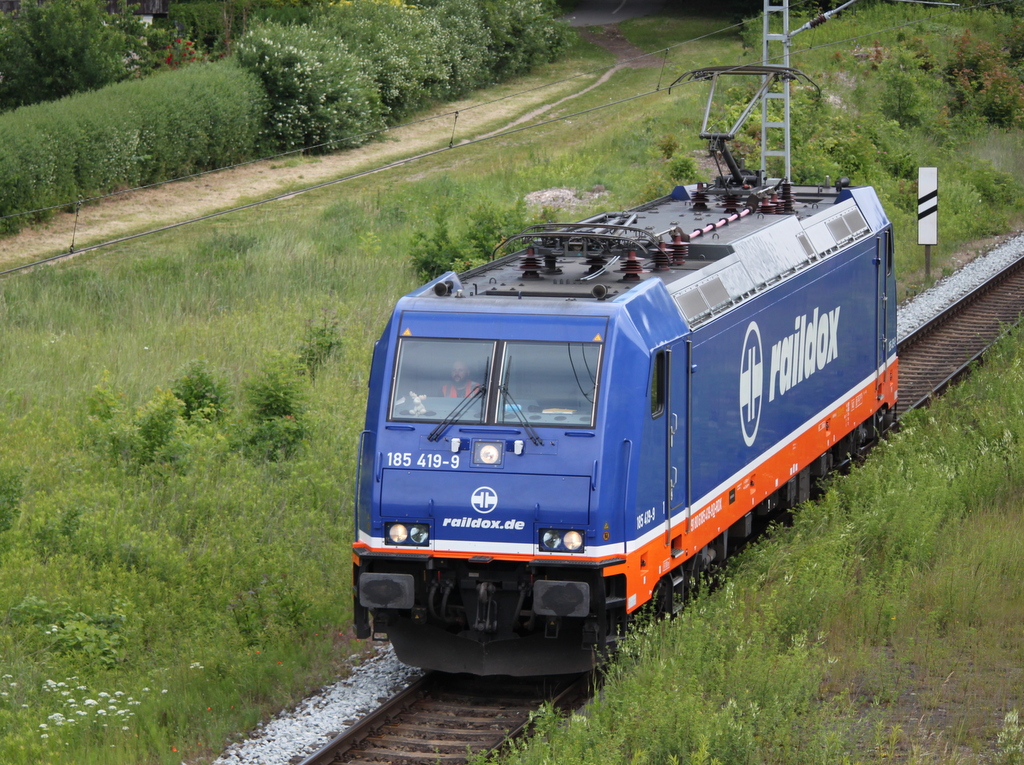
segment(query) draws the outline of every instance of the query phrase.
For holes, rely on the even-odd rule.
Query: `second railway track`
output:
[[[1014,262],[899,342],[899,412],[904,413],[925,404],[962,376],[967,370],[1009,327],[1017,324],[1024,309],[1024,257]]]

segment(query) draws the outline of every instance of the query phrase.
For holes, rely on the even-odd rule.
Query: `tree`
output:
[[[24,2],[17,18],[7,19],[0,30],[0,110],[56,99],[78,92],[96,89],[128,77],[130,70],[127,61],[130,47],[128,37],[111,21],[100,0],[50,0],[41,6],[34,1]]]

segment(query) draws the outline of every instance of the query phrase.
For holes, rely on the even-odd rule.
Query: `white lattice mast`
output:
[[[761,157],[761,177],[768,181],[768,157],[782,157],[784,164],[784,180],[791,180],[791,136],[790,132],[791,86],[789,78],[783,78],[771,92],[766,92],[762,100]],[[773,4],[772,0],[764,0],[762,48],[762,65],[772,65],[790,67],[790,38],[789,0],[782,0],[780,4]],[[771,119],[779,110],[772,107],[781,101],[783,120]],[[781,19],[781,32],[771,30],[773,26],[778,27],[777,19]],[[779,141],[779,130],[782,134]]]

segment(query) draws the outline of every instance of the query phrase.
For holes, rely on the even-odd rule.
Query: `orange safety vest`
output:
[[[444,384],[442,388],[444,397],[451,397],[455,398],[460,397],[459,388],[453,384]],[[465,391],[462,397],[467,398],[480,386],[474,382],[467,382],[465,386]]]

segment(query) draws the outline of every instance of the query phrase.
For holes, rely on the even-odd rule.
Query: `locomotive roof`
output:
[[[630,290],[650,279],[661,279],[691,329],[881,229],[887,223],[873,190],[785,185],[779,195],[743,198],[733,195],[715,196],[699,185],[676,188],[673,194],[631,210],[601,213],[578,223],[536,225],[509,239],[522,249],[456,276],[439,279],[432,294],[419,293],[429,299],[500,297],[545,300],[629,301]]]

